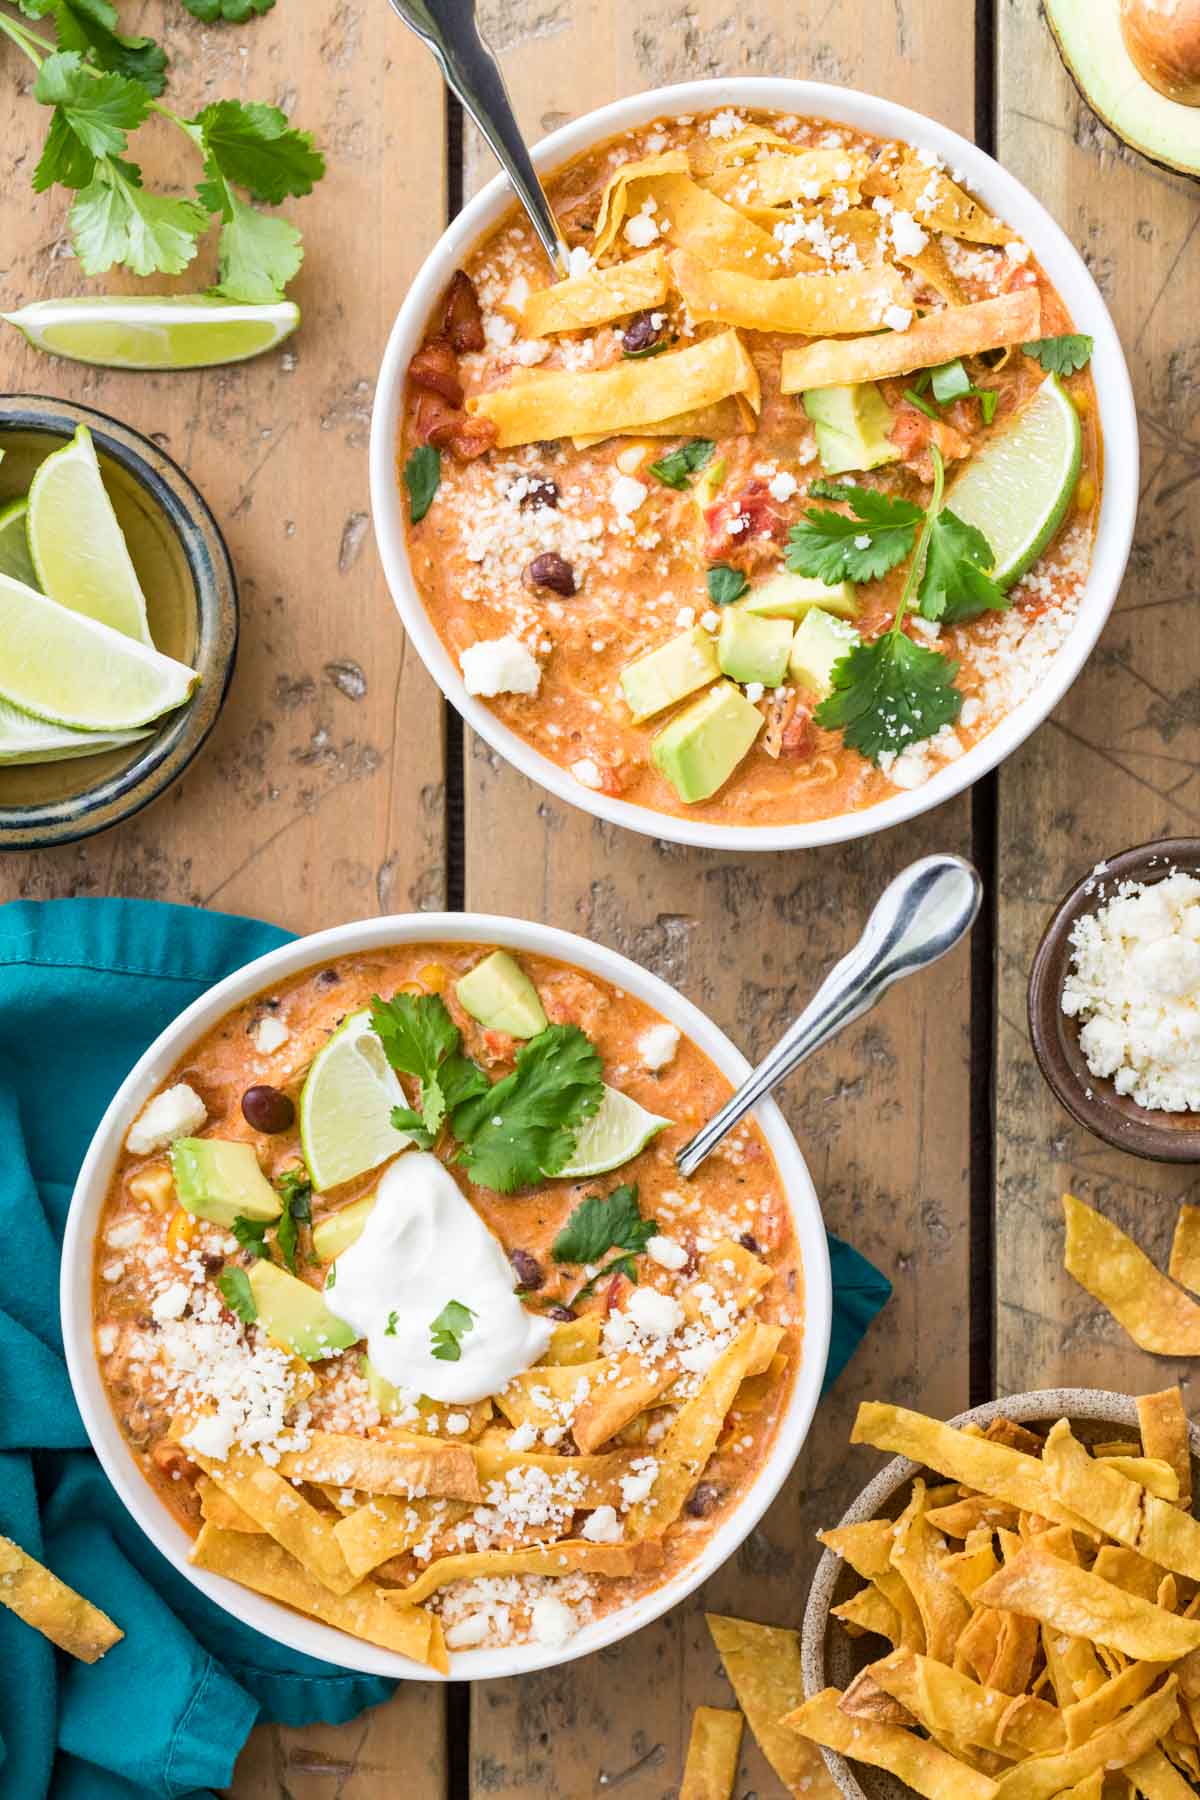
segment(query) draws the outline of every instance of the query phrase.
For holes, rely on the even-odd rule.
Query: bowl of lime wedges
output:
[[[37,396],[0,396],[0,849],[28,849],[66,842],[106,829],[150,803],[178,778],[212,731],[232,677],[238,634],[237,589],[229,553],[209,508],[184,472],[149,438],[93,409]]]

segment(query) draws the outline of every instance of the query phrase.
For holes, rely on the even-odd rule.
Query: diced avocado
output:
[[[336,1354],[357,1341],[357,1332],[328,1309],[319,1291],[271,1262],[260,1258],[247,1273],[258,1310],[258,1321],[274,1341],[309,1362]]]
[[[622,670],[620,678],[623,693],[635,721],[641,721],[667,708],[716,678],[720,672],[712,637],[697,625]]]
[[[389,1414],[398,1411],[401,1404],[399,1392],[394,1385],[381,1375],[371,1362],[368,1356],[363,1355],[360,1364],[360,1370],[367,1383],[370,1397],[381,1414]]]
[[[735,685],[723,681],[673,719],[652,742],[653,761],[684,803],[694,803],[710,797],[721,787],[749,751],[763,724],[763,717]]]
[[[229,1229],[238,1216],[259,1221],[271,1221],[283,1211],[280,1197],[262,1172],[253,1144],[209,1138],[179,1138],[171,1145],[169,1153],[179,1204],[194,1215]]]
[[[718,641],[718,659],[722,673],[734,680],[745,684],[758,683],[768,687],[778,686],[785,677],[794,629],[791,620],[761,617],[730,607],[723,612]]]
[[[798,684],[822,696],[830,692],[832,668],[837,661],[861,641],[859,633],[842,620],[817,608],[808,612],[795,634],[789,664],[790,674]]]
[[[332,1262],[360,1236],[369,1214],[375,1203],[375,1194],[371,1193],[323,1218],[312,1227],[313,1252],[321,1264]]]
[[[900,449],[887,438],[893,416],[875,382],[866,382],[850,385],[808,389],[801,396],[805,412],[813,423],[822,467],[827,475],[866,470],[899,459]]]
[[[692,485],[691,494],[698,508],[702,511],[712,503],[725,477],[727,470],[726,458],[713,458],[706,466]]]
[[[467,1012],[487,1029],[503,1032],[516,1038],[531,1038],[547,1028],[547,1019],[534,985],[512,956],[500,949],[486,957],[456,983],[457,998]]]
[[[783,570],[752,590],[739,604],[742,611],[758,615],[798,620],[812,607],[817,606],[828,612],[852,619],[858,617],[859,605],[856,589],[852,583],[844,581],[834,586],[827,586],[821,581]]]

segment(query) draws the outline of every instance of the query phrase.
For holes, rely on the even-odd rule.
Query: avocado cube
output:
[[[393,1413],[400,1409],[401,1402],[399,1393],[395,1386],[379,1373],[368,1356],[363,1355],[360,1364],[360,1372],[366,1380],[370,1397],[381,1414]]]
[[[700,627],[696,625],[624,669],[620,677],[623,693],[635,721],[639,722],[667,708],[718,677],[720,671],[712,638]]]
[[[783,570],[750,591],[747,597],[739,603],[741,610],[757,615],[798,620],[811,608],[816,606],[845,618],[856,618],[860,610],[855,586],[847,580],[830,587],[818,580]]]
[[[867,382],[843,386],[834,386],[805,390],[801,397],[805,412],[813,423],[822,467],[827,475],[866,470],[899,459],[900,449],[887,438],[893,416],[876,384]]]
[[[546,1029],[547,1019],[534,984],[509,953],[497,950],[486,957],[457,982],[455,992],[464,1009],[487,1029],[503,1032],[515,1038],[528,1039]]]
[[[718,640],[718,660],[722,672],[731,679],[744,684],[757,683],[767,687],[776,687],[784,680],[794,629],[791,620],[761,617],[730,607],[723,614]]]
[[[237,1217],[269,1222],[279,1216],[283,1208],[280,1197],[262,1172],[253,1143],[205,1138],[179,1138],[171,1145],[169,1153],[179,1204],[195,1216],[229,1229]]]
[[[258,1321],[276,1343],[308,1361],[315,1361],[335,1354],[356,1342],[358,1335],[354,1329],[330,1311],[318,1290],[265,1259],[259,1259],[247,1273],[258,1311]]]
[[[831,672],[837,661],[861,641],[859,633],[842,620],[817,608],[808,612],[795,634],[789,664],[790,674],[798,684],[823,697],[831,691]]]
[[[709,798],[723,785],[749,751],[763,724],[763,716],[735,685],[723,681],[670,721],[651,743],[653,760],[683,802],[690,804]]]
[[[331,1263],[360,1236],[375,1202],[375,1194],[371,1193],[329,1214],[313,1225],[312,1236],[314,1253],[321,1264]]]

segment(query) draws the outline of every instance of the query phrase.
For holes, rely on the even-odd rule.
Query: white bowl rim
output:
[[[129,1124],[191,1043],[239,1003],[291,974],[342,955],[408,943],[479,942],[562,959],[644,1000],[694,1041],[731,1083],[739,1084],[751,1070],[749,1062],[707,1015],[657,976],[614,951],[563,930],[488,914],[431,912],[364,919],[296,939],[244,965],[199,996],[150,1045],[120,1085],[96,1129],[75,1184],[63,1244],[59,1297],[66,1357],[77,1405],[100,1465],[132,1517],[172,1566],[214,1603],[277,1642],[344,1668],[405,1680],[443,1681],[438,1673],[302,1615],[227,1579],[193,1567],[186,1559],[192,1541],[143,1478],[121,1436],[99,1372],[93,1337],[91,1275],[95,1231],[108,1183]],[[653,1593],[584,1627],[559,1651],[531,1645],[454,1652],[451,1680],[480,1680],[532,1673],[565,1663],[624,1639],[680,1602],[732,1555],[777,1495],[801,1451],[817,1407],[828,1354],[832,1307],[830,1263],[819,1203],[805,1160],[777,1104],[769,1098],[755,1110],[791,1205],[806,1288],[803,1347],[790,1398],[767,1459],[747,1497],[715,1531],[701,1556]]]
[[[849,841],[905,822],[960,793],[1008,757],[1057,706],[1082,669],[1111,612],[1130,552],[1138,503],[1139,438],[1133,391],[1122,348],[1105,302],[1081,255],[1041,203],[993,158],[956,132],[916,111],[854,89],[789,78],[737,76],[660,87],[599,107],[542,139],[531,151],[536,167],[550,170],[610,136],[657,118],[728,106],[759,107],[818,117],[930,148],[1028,242],[1071,312],[1076,329],[1094,337],[1092,362],[1104,443],[1104,483],[1091,567],[1071,631],[1036,688],[974,747],[921,784],[862,810],[806,824],[755,827],[722,825],[681,818],[593,792],[531,746],[465,689],[462,676],[426,613],[409,566],[395,456],[408,362],[420,343],[437,298],[467,251],[494,225],[513,200],[506,177],[498,175],[466,206],[436,243],[413,281],[392,327],[377,382],[370,436],[370,488],[373,525],[385,576],[404,629],[433,678],[473,731],[523,774],[561,800],[605,821],[662,840],[727,851],[795,850]]]

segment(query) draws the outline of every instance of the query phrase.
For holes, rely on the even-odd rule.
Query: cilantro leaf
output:
[[[994,553],[983,534],[975,527],[961,520],[945,507],[933,517],[924,567],[918,590],[919,610],[924,617],[950,624],[962,622],[988,610],[1005,610],[1009,602],[989,574],[995,563]]]
[[[88,72],[78,51],[56,52],[42,64],[33,89],[37,101],[55,108],[55,123],[66,128],[88,154],[88,168],[84,183],[73,179],[65,185],[83,186],[90,175],[93,158],[121,154],[127,146],[127,132],[143,123],[150,109],[150,96],[143,84],[118,74]],[[47,171],[47,156],[45,152],[34,177],[34,187],[41,192],[61,175]]]
[[[912,387],[906,387],[903,391],[903,398],[935,423],[939,421],[940,416],[935,406],[923,398],[921,394]]]
[[[440,484],[440,452],[430,444],[416,447],[405,462],[403,473],[405,485],[409,495],[409,514],[411,523],[416,524],[426,515]]]
[[[582,1264],[596,1263],[611,1247],[637,1254],[644,1252],[649,1239],[657,1234],[657,1222],[640,1215],[637,1185],[625,1184],[618,1187],[606,1198],[596,1195],[585,1198],[574,1210],[552,1244],[551,1253],[555,1261]]]
[[[1024,354],[1036,360],[1046,373],[1061,376],[1073,374],[1086,365],[1090,358],[1094,347],[1094,339],[1088,334],[1065,334],[1024,343],[1021,347]]]
[[[36,18],[53,17],[60,51],[76,51],[101,70],[117,73],[142,83],[152,98],[161,95],[165,86],[166,54],[153,40],[146,36],[129,37],[119,33],[117,12],[109,0],[16,0],[25,16]]]
[[[420,1109],[393,1107],[392,1122],[396,1129],[409,1133],[422,1148],[431,1148],[448,1111],[491,1089],[484,1072],[461,1051],[461,1036],[440,996],[397,993],[389,1003],[376,996],[371,1003],[373,1027],[391,1066],[421,1083]]]
[[[703,438],[694,438],[649,466],[649,473],[663,484],[678,491],[685,491],[690,485],[690,476],[702,469],[710,462],[716,447],[714,441]]]
[[[85,188],[93,177],[96,159],[92,152],[81,142],[63,113],[57,110],[53,114],[40,159],[33,172],[32,183],[35,192],[43,192],[56,184],[75,189]]]
[[[242,1248],[252,1251],[256,1257],[265,1258],[268,1254],[265,1237],[269,1221],[252,1219],[238,1214],[233,1221],[231,1228],[232,1234]]]
[[[801,523],[791,527],[785,561],[789,570],[834,586],[845,580],[864,582],[881,578],[912,552],[924,510],[917,503],[852,483],[814,482],[809,492],[850,505],[851,517],[827,508],[808,507]]]
[[[551,1025],[517,1049],[515,1071],[479,1094],[456,1105],[451,1116],[451,1128],[463,1147],[458,1156],[473,1181],[502,1194],[556,1174],[571,1159],[579,1127],[597,1111],[603,1094],[602,1061],[588,1037],[575,1025]]]
[[[384,1335],[397,1335],[398,1315],[397,1311],[390,1311],[386,1323]]]
[[[227,1265],[217,1280],[217,1285],[223,1299],[231,1312],[245,1323],[254,1323],[259,1315],[253,1290],[245,1270],[234,1265]]]
[[[289,196],[306,196],[325,172],[325,162],[308,133],[292,128],[282,110],[264,103],[224,100],[212,103],[187,123],[200,139],[207,161],[213,164],[223,181],[245,189],[258,201],[276,205]]]
[[[324,1283],[324,1289],[332,1289],[336,1283],[336,1260],[329,1267]]]
[[[715,564],[708,569],[706,575],[707,592],[714,605],[722,606],[733,603],[748,589],[749,583],[743,572],[727,564]]]
[[[301,234],[287,219],[262,213],[236,196],[226,187],[218,249],[219,279],[214,291],[228,299],[253,304],[270,304],[282,298],[288,282],[298,273],[303,257]]]
[[[623,359],[628,360],[642,360],[658,355],[666,351],[671,345],[664,339],[657,342],[652,343],[640,349],[628,350],[623,350]]]
[[[592,1277],[581,1285],[572,1295],[569,1304],[573,1307],[579,1302],[593,1294],[598,1287],[609,1277],[621,1274],[635,1286],[640,1285],[634,1255],[626,1253],[614,1257]]]
[[[283,1209],[275,1225],[276,1243],[287,1267],[294,1275],[297,1271],[296,1251],[299,1237],[299,1225],[311,1223],[311,1182],[306,1167],[287,1168],[279,1178],[277,1184],[283,1204]]]
[[[243,23],[272,9],[276,0],[183,0],[183,4],[193,16],[206,23],[222,22],[231,23]]]
[[[832,691],[816,710],[813,717],[821,727],[842,729],[844,741],[876,764],[884,752],[899,753],[910,744],[929,737],[957,718],[963,697],[952,685],[959,665],[937,651],[914,644],[902,631],[891,630],[871,643],[855,646],[834,664],[831,674]]]
[[[198,236],[208,223],[205,213],[194,201],[181,197],[151,193],[142,189],[140,171],[131,162],[103,157],[96,162],[93,178],[83,189],[68,215],[72,240],[85,274],[97,275],[122,262],[139,275],[182,272],[196,254]]]
[[[470,1308],[455,1300],[450,1300],[431,1324],[431,1353],[434,1359],[457,1362],[461,1357],[461,1339],[473,1326],[477,1315]]]

